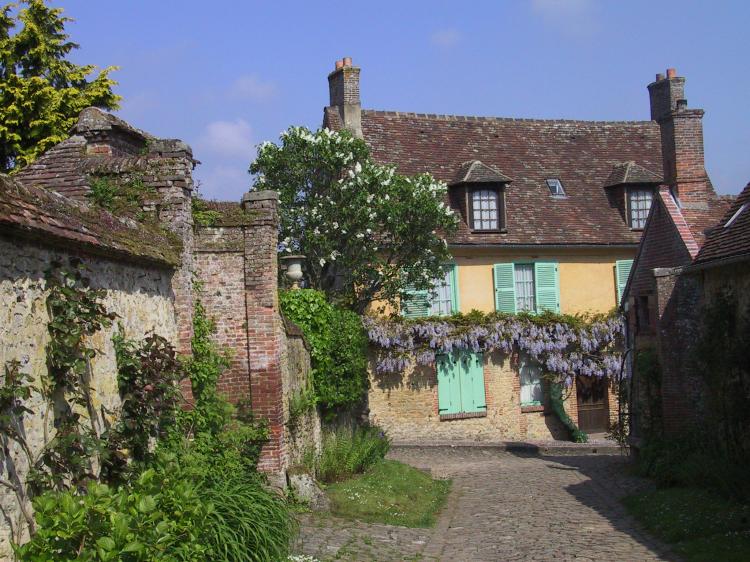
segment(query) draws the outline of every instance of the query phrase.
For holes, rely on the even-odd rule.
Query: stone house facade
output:
[[[284,322],[279,311],[277,288],[277,262],[278,198],[275,192],[247,193],[241,202],[216,204],[219,218],[210,226],[194,225],[192,211],[194,159],[190,147],[181,141],[156,138],[96,108],[84,109],[71,135],[12,178],[0,175],[0,366],[16,360],[37,383],[46,371],[47,322],[45,272],[54,263],[78,259],[88,267],[92,286],[106,290],[105,307],[117,315],[114,325],[97,333],[92,342],[98,353],[92,365],[95,402],[115,412],[119,404],[116,363],[111,335],[119,324],[127,338],[140,339],[152,331],[168,339],[181,354],[190,353],[195,299],[194,281],[201,282],[200,296],[208,313],[217,323],[216,342],[230,353],[231,365],[219,382],[218,389],[233,402],[248,401],[257,416],[269,419],[271,438],[262,451],[260,466],[278,485],[284,485],[286,467],[299,462],[306,446],[317,447],[320,441],[320,420],[313,410],[292,428],[288,427],[290,396],[306,386],[310,371],[310,356],[300,330]],[[88,194],[105,181],[108,188],[141,190],[140,220],[116,215],[92,203]],[[22,536],[19,513],[3,488],[0,505],[5,516],[0,552],[9,550],[9,532]],[[43,445],[44,419],[37,415],[24,418],[24,426],[34,453]],[[26,469],[23,456],[9,444],[7,449],[21,478]],[[183,385],[183,395],[191,401],[189,381]],[[36,395],[30,407],[39,413],[40,398]]]
[[[447,241],[453,258],[435,294],[405,294],[400,312],[407,316],[441,315],[474,310],[510,312],[550,310],[563,313],[606,313],[616,308],[622,297],[652,203],[657,197],[665,175],[676,167],[682,174],[689,162],[702,160],[702,144],[698,144],[701,110],[686,110],[672,127],[659,119],[667,96],[680,97],[675,89],[665,89],[660,82],[685,84],[672,69],[650,86],[652,111],[650,120],[622,122],[520,119],[411,113],[362,109],[360,97],[360,69],[345,57],[328,77],[330,102],[324,110],[323,125],[334,130],[346,129],[366,141],[374,158],[407,174],[428,172],[449,185],[448,203],[460,216],[459,231]],[[520,357],[482,357],[486,410],[477,415],[446,419],[439,404],[440,368],[418,373],[406,373],[398,380],[371,375],[370,417],[401,438],[506,439],[559,439],[563,433],[551,412],[548,393],[540,379],[540,370]],[[569,415],[585,432],[602,432],[617,416],[617,399],[611,387],[581,377],[564,402]]]

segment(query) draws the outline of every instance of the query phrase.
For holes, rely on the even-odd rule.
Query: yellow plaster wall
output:
[[[615,261],[623,259],[633,259],[636,249],[609,251],[593,250],[535,251],[531,253],[516,252],[508,250],[495,251],[464,249],[453,251],[458,268],[459,302],[461,312],[467,312],[473,309],[489,312],[494,310],[493,264],[506,262],[551,260],[559,262],[561,313],[606,312],[616,306]]]

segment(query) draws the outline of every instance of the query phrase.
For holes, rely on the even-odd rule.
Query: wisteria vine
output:
[[[458,315],[446,318],[428,318],[411,321],[401,319],[365,317],[364,324],[371,344],[378,352],[376,371],[380,373],[399,373],[415,360],[418,365],[434,365],[437,355],[463,350],[475,352],[524,352],[542,365],[549,376],[569,386],[577,375],[610,378],[617,376],[621,370],[621,344],[624,325],[621,317],[616,315],[584,319],[548,313],[540,316],[499,314],[483,314],[474,312],[467,315]]]

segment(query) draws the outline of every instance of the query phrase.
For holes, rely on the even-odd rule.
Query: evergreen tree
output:
[[[0,8],[0,172],[8,172],[17,170],[33,161],[38,155],[66,138],[80,111],[89,106],[95,106],[107,109],[116,109],[120,98],[111,91],[116,82],[108,76],[115,67],[103,69],[92,81],[87,78],[96,70],[93,65],[77,65],[65,58],[79,45],[70,41],[64,25],[72,19],[62,15],[63,9],[46,6],[45,0],[25,0],[19,11],[14,3]]]

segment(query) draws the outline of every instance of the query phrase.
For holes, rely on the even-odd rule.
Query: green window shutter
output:
[[[514,272],[514,263],[503,263],[501,264],[495,264],[493,269],[494,273],[495,303],[497,311],[508,313],[516,313],[516,307],[515,283]]]
[[[483,353],[477,353],[465,352],[461,354],[461,411],[465,413],[480,412],[486,412],[486,405],[483,366]]]
[[[458,285],[458,265],[454,263],[450,265],[451,269],[451,287],[452,307],[452,311],[454,314],[459,312],[460,310],[459,292]]]
[[[460,381],[461,377],[460,368],[460,363],[456,354],[448,354],[444,355],[439,355],[436,360],[438,383],[438,406],[440,415],[456,414],[461,412],[461,386]]]
[[[631,260],[620,260],[616,261],[615,271],[617,288],[617,306],[621,303],[623,294],[626,287],[629,276],[632,266],[634,260],[630,259]]]
[[[537,312],[542,312],[547,310],[558,313],[560,312],[560,300],[559,285],[558,264],[555,262],[535,262],[535,269],[536,305]]]
[[[416,290],[411,286],[407,286],[402,296],[401,303],[401,312],[404,317],[409,318],[418,318],[428,316],[430,312],[430,296],[428,290]]]

